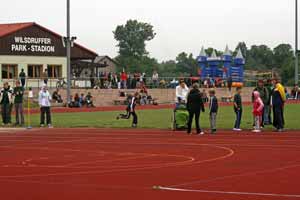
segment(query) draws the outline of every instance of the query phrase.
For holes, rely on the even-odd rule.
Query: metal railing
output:
[[[123,81],[113,79],[111,80],[107,78],[101,78],[97,77],[87,78],[80,77],[78,78],[71,78],[71,88],[84,88],[88,89],[88,88],[111,89],[131,89],[140,88],[143,84],[148,88],[174,88],[178,85],[180,80],[184,80],[189,85],[196,82],[202,87],[227,87],[227,79],[219,79],[218,83],[205,85],[205,80],[201,80],[200,78],[194,77],[161,77],[154,81],[151,77],[147,77],[143,79],[139,79],[131,78],[127,79],[126,83]],[[52,89],[57,88],[67,88],[66,78],[49,78],[45,79],[41,78],[25,78],[25,88],[40,88],[46,83],[48,87]],[[256,86],[258,79],[248,78],[244,78],[244,86],[249,87]],[[15,85],[15,81],[21,79],[2,79],[2,82],[8,82],[13,88]]]

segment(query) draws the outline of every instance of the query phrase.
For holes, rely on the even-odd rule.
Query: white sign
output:
[[[15,37],[14,40],[14,44],[11,44],[11,51],[16,52],[30,52],[34,53],[35,52],[39,52],[54,53],[55,51],[55,46],[52,45],[52,42],[50,38],[43,38],[25,37]]]

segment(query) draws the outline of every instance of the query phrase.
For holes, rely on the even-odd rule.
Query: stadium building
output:
[[[32,86],[32,87],[40,85],[40,81],[43,77],[42,74],[46,71],[49,78],[49,82],[56,82],[58,78],[67,77],[67,67],[66,50],[64,46],[63,37],[60,35],[36,23],[30,23],[0,24],[0,84],[5,81],[12,82],[17,78],[23,68],[28,78],[28,86]],[[109,67],[106,63],[94,62],[98,57],[97,53],[87,48],[76,43],[73,44],[71,51],[71,58],[72,68],[71,68],[73,76],[82,77],[87,73],[80,73],[83,72],[90,71],[90,74],[98,74],[99,69]]]

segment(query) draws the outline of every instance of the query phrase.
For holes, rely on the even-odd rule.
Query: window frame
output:
[[[30,79],[37,79],[42,78],[43,69],[43,65],[41,64],[28,64],[27,67],[27,77]],[[35,76],[36,68],[40,68],[40,70],[39,77]],[[32,70],[32,75],[34,76],[30,76],[29,69],[30,67],[34,68]]]
[[[47,74],[50,79],[57,79],[62,78],[62,65],[56,64],[48,64],[47,67]],[[58,68],[58,73],[56,77],[55,75],[55,69]],[[51,70],[50,72],[49,74],[49,70]]]
[[[1,64],[1,79],[17,79],[18,77],[18,64]],[[7,78],[3,78],[3,68],[6,67],[7,67],[7,71],[6,72]],[[14,77],[10,77],[10,68],[13,68],[14,70],[15,77],[14,75]]]

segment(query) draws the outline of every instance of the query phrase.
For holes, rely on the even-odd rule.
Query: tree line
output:
[[[154,28],[151,24],[137,21],[138,20],[128,20],[125,25],[120,25],[116,27],[115,31],[113,31],[114,37],[118,41],[119,54],[115,59],[120,65],[119,71],[123,70],[123,68],[130,72],[144,72],[149,75],[156,71],[162,76],[168,77],[177,76],[191,76],[189,75],[197,76],[198,70],[197,56],[190,53],[183,52],[179,53],[175,59],[161,62],[154,58],[150,57],[146,49],[146,43],[154,39],[156,35]],[[295,64],[294,50],[290,44],[280,44],[273,49],[264,44],[248,47],[245,42],[240,42],[232,53],[234,57],[237,53],[239,47],[246,61],[245,68],[247,70],[270,70],[274,69],[281,77],[283,82],[292,85],[294,81],[294,62]],[[215,50],[218,56],[222,56],[223,52],[217,49],[211,47],[204,50],[209,56]]]

